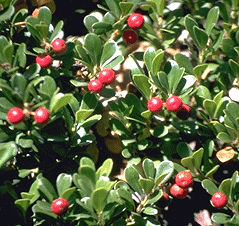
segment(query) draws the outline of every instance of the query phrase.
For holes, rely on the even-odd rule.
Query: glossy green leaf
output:
[[[148,47],[144,53],[143,58],[143,59],[148,70],[148,71],[152,71],[152,63],[154,58],[156,54],[155,52],[156,52],[154,47]]]
[[[208,36],[206,32],[202,29],[201,29],[196,26],[193,27],[194,32],[199,44],[201,50],[205,49],[205,48],[207,45],[208,40]]]
[[[203,73],[208,67],[208,65],[206,64],[201,64],[196,66],[195,66],[193,70],[195,75],[199,78],[201,78],[201,77]]]
[[[87,128],[98,122],[102,117],[102,115],[95,114],[97,115],[94,115],[90,117],[81,123],[81,126],[85,128]]]
[[[79,175],[83,175],[85,176],[91,180],[94,185],[96,180],[96,176],[95,172],[91,167],[87,166],[80,166],[78,170]]]
[[[202,185],[204,189],[206,189],[207,192],[211,195],[213,195],[216,191],[217,193],[218,189],[216,185],[211,181],[207,179],[205,179],[202,181]]]
[[[230,220],[231,216],[227,214],[223,213],[213,213],[211,217],[212,221],[216,223],[217,224],[225,224],[228,220],[229,218]]]
[[[94,110],[92,109],[87,110],[83,109],[79,110],[78,110],[75,115],[76,117],[76,123],[79,123],[84,121]]]
[[[83,98],[80,105],[80,109],[88,110],[95,109],[97,105],[98,101],[97,96],[96,98],[95,94],[88,92],[83,96]]]
[[[145,209],[143,211],[144,214],[149,215],[157,215],[158,213],[158,209],[150,206],[149,206],[145,207]]]
[[[211,8],[208,13],[207,16],[205,26],[205,30],[208,35],[210,35],[211,32],[216,23],[217,23],[219,15],[219,7],[215,6],[216,7]]]
[[[193,73],[193,68],[192,63],[191,63],[189,58],[184,55],[180,53],[178,53],[175,55],[175,59],[176,61],[180,67],[184,67],[186,72],[189,74],[193,74],[194,72]]]
[[[170,178],[172,175],[174,170],[174,166],[173,162],[169,161],[170,160],[165,160],[161,162],[156,169],[156,173],[155,177],[156,179],[156,183],[157,185],[160,184],[166,183]]]
[[[76,173],[74,174],[73,175],[73,181],[75,185],[79,190],[79,191],[82,196],[83,197],[90,196],[95,187],[95,186],[92,181],[91,179],[84,175],[80,175]]]
[[[56,193],[55,189],[51,183],[47,179],[43,177],[44,178],[39,179],[38,182],[38,189],[41,194],[45,196],[44,197],[47,201],[51,203],[52,201],[58,197],[57,193]]]
[[[14,203],[17,207],[21,209],[21,210],[24,214],[24,216],[27,210],[30,205],[30,200],[28,199],[19,199],[14,202]]]
[[[50,203],[41,201],[37,201],[37,202],[32,208],[32,210],[36,215],[39,214],[42,216],[42,215],[49,216],[53,218],[57,219],[58,216],[54,213],[52,211],[50,205]]]
[[[54,30],[52,34],[51,35],[50,40],[51,42],[56,39],[59,34],[61,31],[63,27],[64,23],[61,19],[56,25]]]
[[[86,157],[82,157],[80,160],[80,167],[85,166],[90,167],[94,172],[95,170],[95,164],[94,163],[90,158]]]
[[[76,187],[73,187],[69,188],[63,192],[62,196],[60,197],[67,199],[65,200],[69,200],[76,190]]]
[[[147,99],[149,99],[151,96],[151,88],[150,88],[151,86],[149,82],[149,78],[145,75],[141,74],[134,74],[133,77],[133,81],[136,86],[145,97]]]
[[[72,176],[68,174],[62,173],[57,177],[56,184],[56,185],[59,197],[62,197],[63,193],[68,189],[71,187],[72,181]]]
[[[84,46],[91,58],[94,63],[95,64],[99,64],[100,62],[101,51],[102,47],[101,44],[101,40],[97,35],[93,33],[90,33],[86,35],[84,41]]]
[[[49,111],[53,114],[57,112],[63,107],[67,105],[70,101],[72,97],[72,94],[68,94],[58,93],[58,94],[54,96],[51,100],[50,107]]]
[[[146,194],[150,194],[151,193],[153,188],[154,188],[155,183],[153,179],[140,178],[139,181],[139,183],[144,190]]]
[[[186,142],[180,142],[177,146],[177,152],[180,156],[182,158],[188,157],[192,155],[193,153],[193,152],[190,147]]]
[[[204,150],[205,149],[202,148],[198,149],[198,150],[194,152],[192,156],[194,160],[194,164],[197,169],[200,170],[203,156],[204,152]]]
[[[87,15],[86,17],[85,15],[83,22],[88,31],[91,32],[93,31],[92,26],[94,23],[99,22],[99,21],[95,16],[91,15]]]
[[[203,101],[203,106],[207,112],[210,117],[210,118],[214,118],[215,110],[216,112],[217,105],[214,101],[206,99],[206,100]]]
[[[219,191],[223,192],[227,197],[230,197],[231,180],[230,178],[226,178],[228,179],[224,179],[220,184],[219,187]]]
[[[51,23],[52,17],[52,14],[49,8],[45,6],[44,6],[40,8],[38,16],[38,21],[40,22],[44,22],[48,27]]]
[[[129,2],[121,2],[120,1],[119,6],[123,15],[127,15],[131,10],[133,6],[133,3]]]
[[[157,53],[152,62],[152,72],[155,74],[157,74],[157,71],[158,73],[161,67],[161,65],[163,61],[164,55],[164,51],[159,51],[161,52]]]
[[[107,196],[108,196],[108,192],[107,190],[103,188],[99,188],[99,189],[94,190],[92,194],[92,200],[93,208],[98,212],[96,213],[101,213],[103,210],[106,204]]]
[[[110,0],[105,0],[105,1],[107,5],[110,10],[110,12],[118,18],[120,18],[121,12],[119,5],[119,2],[121,1],[117,0],[112,0],[114,1]]]
[[[213,176],[219,168],[220,166],[221,165],[217,165],[213,167],[210,171],[206,173],[205,177],[210,178],[214,177]]]
[[[10,5],[10,6],[6,8],[6,11],[5,9],[2,13],[1,11],[0,18],[0,22],[9,20],[14,14],[15,13],[15,9],[13,5]]]
[[[142,165],[144,170],[144,172],[147,178],[154,178],[155,174],[155,170],[154,163],[153,161],[147,158],[143,161]]]
[[[186,157],[182,159],[181,158],[181,162],[183,166],[187,168],[191,171],[193,172],[195,167],[194,158],[192,157]]]
[[[16,145],[15,142],[12,141],[8,143],[2,143],[0,146],[0,168],[2,168],[6,162],[10,160],[15,156],[16,156],[18,150]]]
[[[98,180],[101,176],[108,176],[110,175],[113,168],[113,160],[109,158],[110,159],[106,159],[103,163],[98,169],[96,172],[96,176]]]
[[[125,177],[129,185],[137,192],[141,195],[142,195],[143,191],[142,193],[142,188],[139,183],[139,174],[136,169],[132,166],[131,166],[125,169]]]

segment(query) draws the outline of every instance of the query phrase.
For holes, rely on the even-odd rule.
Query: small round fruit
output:
[[[172,96],[167,99],[165,105],[166,103],[166,108],[170,111],[175,112],[179,111],[178,110],[182,105],[183,104],[181,98],[177,96],[174,95]]]
[[[99,93],[101,92],[103,88],[103,84],[97,79],[93,80],[91,80],[88,84],[88,90],[94,93]]]
[[[176,184],[182,188],[186,189],[193,186],[194,182],[192,175],[191,175],[190,171],[186,170],[184,171],[182,171],[177,174],[175,178],[175,180]]]
[[[50,118],[50,113],[48,109],[44,107],[42,107],[38,108],[35,112],[34,116],[34,120],[37,124],[42,125],[43,125],[47,124]]]
[[[114,82],[115,78],[115,74],[114,70],[107,68],[99,72],[98,79],[103,85],[108,85]]]
[[[13,124],[18,124],[24,121],[25,117],[24,113],[22,109],[18,107],[15,107],[11,108],[8,112],[7,117],[10,123],[11,122]]]
[[[178,118],[184,120],[188,119],[190,117],[191,113],[191,108],[190,106],[186,104],[182,104],[182,106],[178,109],[176,113]]]
[[[55,39],[52,44],[52,49],[54,53],[58,54],[62,54],[66,52],[67,50],[67,46],[66,42],[62,39],[58,38],[60,39]]]
[[[169,200],[169,196],[168,193],[164,192],[163,191],[163,196],[162,196],[165,200]]]
[[[136,30],[142,28],[144,24],[144,18],[141,14],[137,13],[133,13],[128,17],[127,22],[128,26],[133,29]]]
[[[214,193],[211,198],[212,205],[217,208],[220,209],[221,209],[227,205],[228,201],[227,197],[223,192],[217,191],[219,192]]]
[[[62,198],[57,198],[59,199],[56,199],[52,202],[51,207],[52,212],[53,212],[58,215],[62,215],[63,214],[67,212],[65,211],[67,211],[69,207],[69,203],[66,199]]]
[[[138,36],[136,32],[133,30],[126,30],[124,31],[122,37],[123,35],[123,40],[128,44],[133,44],[138,40]]]
[[[36,62],[40,67],[45,69],[49,68],[52,64],[52,60],[53,61],[51,56],[49,55],[38,55],[36,58]]]
[[[148,110],[149,110],[154,113],[161,111],[163,106],[163,101],[158,97],[152,97],[152,98],[148,100],[147,105]]]
[[[170,189],[170,191],[171,195],[175,197],[175,198],[182,199],[186,197],[188,193],[188,189],[181,188],[181,187],[176,184],[173,184]]]

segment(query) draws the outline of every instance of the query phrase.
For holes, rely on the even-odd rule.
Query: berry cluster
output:
[[[179,199],[182,199],[186,197],[188,193],[188,188],[193,186],[194,182],[193,178],[189,170],[185,170],[178,173],[175,178],[175,184],[172,185],[170,189],[170,193],[173,194],[171,195]]]
[[[8,121],[13,124],[18,124],[24,121],[26,115],[32,114],[34,116],[34,120],[37,124],[42,125],[43,125],[47,124],[50,118],[50,113],[48,109],[44,107],[42,107],[38,108],[35,112],[30,112],[27,110],[22,110],[22,109],[18,107],[14,107],[10,109],[7,114]]]
[[[180,97],[173,95],[166,100],[165,105],[168,111],[176,113],[178,118],[185,120],[189,118],[191,114],[191,107],[188,105],[183,103]],[[149,110],[154,113],[160,112],[162,110],[163,106],[163,101],[158,97],[152,97],[152,98],[148,100],[147,105],[148,110]]]
[[[123,33],[123,40],[128,44],[134,44],[138,39],[138,35],[135,30],[141,29],[144,25],[144,17],[139,13],[133,13],[128,17],[127,22],[128,26],[130,29],[125,30]]]
[[[55,54],[60,55],[64,54],[67,50],[67,46],[66,42],[62,39],[55,39],[50,46],[51,46],[51,49]],[[36,58],[36,62],[41,68],[46,69],[50,67],[52,65],[53,59],[51,55],[47,53],[44,54],[40,55],[39,54]]]
[[[110,69],[111,68],[107,68],[100,71],[97,79],[95,79],[91,80],[88,84],[88,90],[94,93],[100,93],[105,85],[109,85],[113,83],[115,79],[115,74],[114,70]]]

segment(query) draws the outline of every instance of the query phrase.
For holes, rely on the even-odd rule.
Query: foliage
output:
[[[135,0],[105,0],[98,4],[97,8],[84,17],[82,24],[87,32],[80,37],[64,37],[64,20],[54,21],[54,12],[47,6],[39,6],[37,14],[31,12],[31,8],[16,9],[17,0],[0,1],[0,146],[0,197],[6,198],[10,196],[11,202],[0,206],[1,208],[14,209],[15,218],[10,221],[13,225],[160,225],[158,216],[162,208],[163,193],[168,192],[177,172],[188,169],[193,177],[211,195],[218,190],[224,192],[228,199],[227,212],[220,211],[212,214],[211,218],[216,224],[239,225],[238,169],[234,169],[233,174],[224,179],[215,177],[224,165],[238,162],[239,134],[239,108],[238,104],[239,52],[238,1],[219,1],[199,0],[195,1]],[[127,90],[125,95],[115,89],[116,85],[106,85],[100,93],[89,92],[88,82],[97,79],[99,72],[106,68],[124,72],[124,63],[130,59],[129,83],[136,91]],[[154,113],[147,108],[147,101],[156,95],[164,102],[173,95],[177,96],[186,104],[191,107],[190,117],[184,120],[178,117],[176,112],[168,111],[165,104],[160,112]],[[132,45],[125,43],[122,37],[123,32],[128,29],[127,19],[132,12],[141,13],[144,17],[144,26],[136,31],[139,39]],[[51,211],[51,203],[59,197],[67,199],[70,205],[68,211],[61,217]],[[25,115],[24,121],[18,124],[11,124],[6,114],[13,107],[22,108]],[[48,108],[51,117],[47,124],[39,125],[34,120],[35,111],[40,107]],[[114,169],[116,163],[106,154],[110,152],[126,160],[127,165],[118,176]],[[67,51],[61,54],[52,51],[52,42],[57,38],[66,40]],[[49,55],[54,59],[50,68],[41,68],[35,60],[38,55]],[[143,51],[136,49],[143,43],[148,43]],[[186,52],[177,45],[184,45]],[[184,32],[189,36],[181,38]]]

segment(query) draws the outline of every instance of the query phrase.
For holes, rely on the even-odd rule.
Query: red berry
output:
[[[223,192],[217,191],[219,192],[214,193],[211,198],[211,203],[212,201],[213,206],[219,209],[221,209],[227,205],[228,201],[227,197]]]
[[[188,193],[188,189],[185,189],[180,187],[176,184],[173,184],[170,189],[170,192],[175,198],[182,199],[186,197]]]
[[[99,72],[98,80],[104,85],[108,85],[114,82],[115,78],[115,72],[111,69],[107,68],[109,69],[105,69]]]
[[[36,57],[36,62],[40,67],[45,69],[49,68],[52,64],[52,57],[49,55],[40,55]]]
[[[181,98],[177,97],[179,96],[174,96],[174,95],[170,97],[166,100],[166,107],[169,111],[176,112],[177,112],[178,109],[182,106],[182,102]]]
[[[194,182],[192,175],[191,175],[190,171],[186,170],[184,171],[182,171],[177,174],[175,180],[176,184],[182,188],[186,189],[193,186]]]
[[[164,192],[163,191],[163,196],[162,196],[165,200],[169,200],[169,196],[168,193]]]
[[[15,107],[11,108],[8,112],[7,117],[9,121],[13,124],[18,124],[24,121],[25,117],[24,113],[22,109],[18,107]]]
[[[34,117],[35,122],[38,124],[43,125],[47,124],[50,118],[50,113],[48,109],[44,107],[42,107],[38,108],[35,112]]]
[[[62,54],[66,52],[67,50],[67,46],[66,42],[62,39],[57,39],[53,41],[52,46],[52,50],[57,54]]]
[[[136,32],[132,30],[125,30],[123,33],[123,40],[128,44],[133,44],[138,40],[138,36]]]
[[[177,117],[180,119],[185,120],[189,118],[191,114],[191,108],[190,106],[186,104],[182,104],[182,106],[178,109],[176,113],[177,113]]]
[[[103,84],[97,79],[93,80],[91,80],[88,84],[88,90],[95,93],[99,93],[101,92],[103,88]]]
[[[149,110],[154,113],[161,111],[161,110],[163,106],[163,101],[158,97],[152,97],[152,98],[148,100],[147,105],[148,110]]]
[[[69,202],[65,199],[63,198],[59,198],[55,200],[54,200],[51,205],[51,208],[52,212],[53,212],[58,215],[62,215],[63,214],[67,211],[69,206]]]
[[[142,28],[144,24],[144,18],[141,14],[137,13],[133,13],[128,17],[127,22],[128,26],[133,29],[136,30]]]

